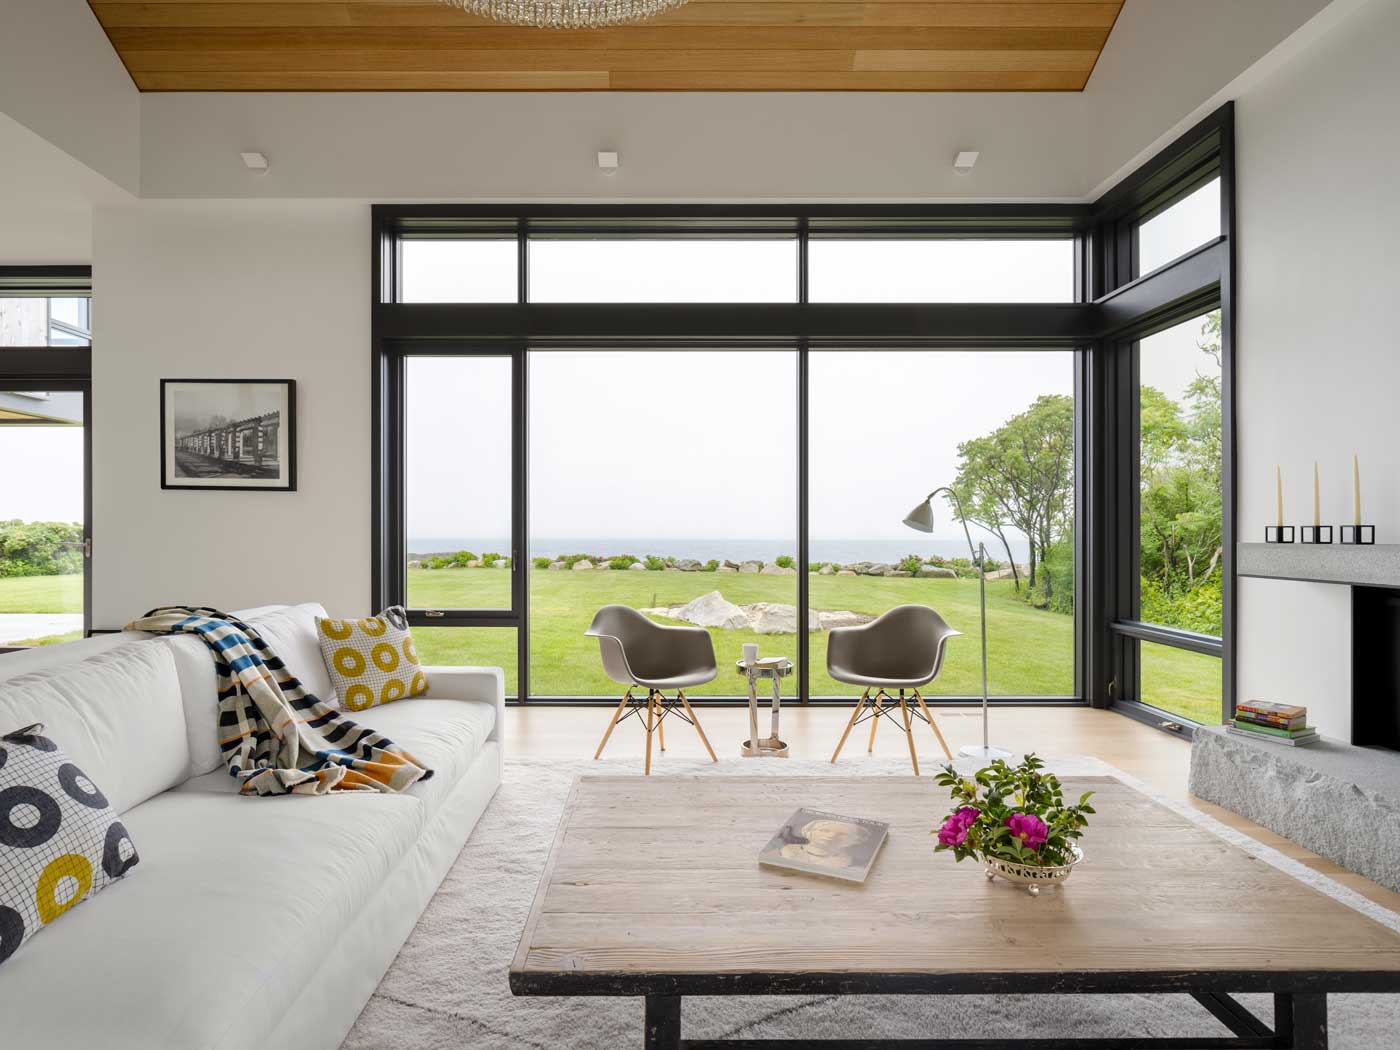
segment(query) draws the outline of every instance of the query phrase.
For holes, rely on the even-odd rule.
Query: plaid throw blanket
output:
[[[311,794],[350,790],[401,791],[433,774],[409,754],[375,731],[357,725],[307,691],[253,628],[228,614],[210,608],[173,606],[155,609],[126,626],[127,630],[166,634],[192,634],[208,647],[215,661],[218,683],[220,747],[230,775],[239,780],[241,793],[262,795]]]

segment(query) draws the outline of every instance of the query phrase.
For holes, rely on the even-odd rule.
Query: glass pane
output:
[[[405,447],[407,567],[407,598],[410,609],[511,609],[512,465],[512,362],[508,356],[452,357],[409,357],[405,363]]]
[[[931,534],[914,531],[901,523],[911,508],[936,487],[956,484],[969,514],[973,541],[986,543],[990,691],[995,695],[1074,695],[1074,361],[1072,352],[882,351],[813,351],[809,363],[810,417],[825,424],[813,427],[810,444],[810,598],[822,629],[811,636],[811,695],[858,696],[861,687],[835,682],[826,672],[827,627],[867,621],[899,604],[931,606],[965,636],[951,640],[942,674],[928,690],[930,695],[981,695],[979,585],[964,530],[945,498],[934,500],[935,528]],[[858,410],[852,392],[879,390],[879,411]]]
[[[91,341],[90,298],[74,297],[60,299],[0,297],[0,347],[89,346]]]
[[[1140,341],[1140,611],[1140,620],[1217,636],[1222,631],[1222,468],[1220,314],[1216,310]]]
[[[796,302],[797,293],[797,246],[795,240],[641,240],[560,240],[532,239],[529,248],[529,301],[545,303],[640,302]]]
[[[83,625],[84,410],[81,392],[0,391],[0,527],[0,648],[56,643],[81,638]]]
[[[506,697],[518,697],[517,650],[516,628],[510,627],[435,627],[413,626],[412,633],[421,661],[426,667],[441,666],[476,666],[499,667],[504,671]]]
[[[657,351],[585,352],[543,351],[530,354],[530,482],[531,530],[530,627],[531,690],[534,695],[620,696],[624,688],[604,675],[597,641],[583,634],[602,605],[617,603],[640,609],[661,624],[708,626],[720,669],[716,681],[687,691],[690,695],[738,695],[745,689],[734,667],[744,642],[758,643],[761,655],[796,657],[796,360],[793,352]],[[785,679],[785,693],[795,695],[796,677]]]
[[[1072,240],[1013,240],[891,239],[857,240],[814,238],[809,244],[809,297],[812,302],[878,303],[1016,302],[1037,303],[1073,302],[1074,298],[1074,245]]]
[[[518,257],[516,240],[465,239],[461,240],[408,240],[400,241],[400,303],[514,303],[518,297]]]
[[[1140,697],[1143,703],[1205,725],[1219,725],[1222,721],[1223,673],[1221,660],[1217,657],[1149,642],[1140,642]]]
[[[1141,224],[1138,230],[1138,273],[1146,274],[1221,235],[1220,185],[1218,177]]]

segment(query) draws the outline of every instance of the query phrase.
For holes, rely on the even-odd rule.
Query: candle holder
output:
[[[1295,526],[1276,526],[1266,526],[1266,543],[1272,543],[1291,544],[1295,542]]]
[[[1342,525],[1340,531],[1340,543],[1354,545],[1375,545],[1375,527],[1371,525]]]
[[[1333,544],[1333,527],[1329,525],[1306,525],[1301,527],[1300,542],[1304,544]]]

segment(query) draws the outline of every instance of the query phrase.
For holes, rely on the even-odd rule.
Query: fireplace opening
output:
[[[1352,743],[1359,746],[1380,747],[1400,751],[1400,590],[1380,587],[1352,586]]]

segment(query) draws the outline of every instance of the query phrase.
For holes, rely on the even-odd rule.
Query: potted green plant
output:
[[[955,807],[934,833],[939,838],[934,852],[951,851],[958,862],[970,858],[982,862],[989,881],[998,876],[1027,887],[1031,895],[1038,895],[1041,886],[1062,883],[1084,856],[1077,843],[1094,809],[1088,804],[1093,791],[1085,792],[1074,805],[1065,805],[1060,784],[1055,775],[1043,772],[1044,762],[1031,753],[1015,768],[999,758],[967,778],[947,764],[935,782],[949,789]]]

